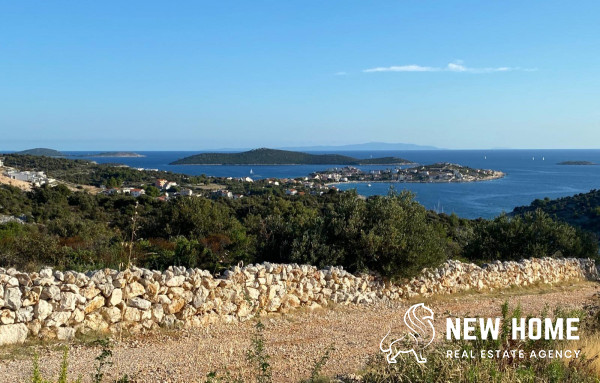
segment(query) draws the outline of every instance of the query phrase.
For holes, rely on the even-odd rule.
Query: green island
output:
[[[33,148],[35,149],[30,149],[18,152],[15,154],[28,155],[39,156],[58,157],[62,157],[65,155],[61,152],[53,149],[45,148]]]
[[[202,153],[183,158],[173,162],[169,165],[301,165],[310,164],[314,165],[318,164],[337,165],[400,165],[409,164],[412,162],[405,159],[394,157],[390,157],[363,159],[359,159],[347,156],[336,154],[313,154],[291,151],[264,148],[260,148],[244,152],[236,153]]]
[[[589,161],[566,161],[558,163],[558,165],[597,165],[596,163]]]

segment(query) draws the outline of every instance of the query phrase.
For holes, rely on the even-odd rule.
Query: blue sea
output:
[[[335,153],[361,158],[391,156],[402,157],[421,164],[429,164],[437,162],[449,162],[472,167],[499,170],[505,172],[507,177],[497,180],[472,183],[372,183],[370,188],[365,184],[341,184],[337,186],[344,190],[356,188],[359,194],[367,196],[388,193],[390,187],[400,190],[409,190],[416,194],[416,199],[426,207],[440,212],[453,213],[466,218],[492,218],[504,212],[511,212],[515,206],[527,205],[537,198],[555,198],[577,194],[600,188],[600,166],[569,166],[556,164],[563,161],[589,161],[600,164],[600,150],[425,150],[423,151],[340,151]],[[321,165],[243,166],[205,165],[167,165],[173,161],[199,152],[184,152],[154,151],[152,152],[137,152],[146,156],[141,158],[117,158],[85,157],[99,163],[115,162],[138,168],[157,169],[193,175],[205,174],[210,176],[233,177],[250,176],[255,179],[272,177],[287,178],[305,176],[314,171],[328,169],[335,166]],[[362,166],[364,170],[389,168],[385,166]],[[82,154],[82,152],[65,152],[70,155]]]

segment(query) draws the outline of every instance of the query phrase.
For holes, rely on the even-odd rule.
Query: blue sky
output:
[[[229,147],[261,147],[350,144],[372,141],[403,142],[452,148],[600,148],[600,2],[596,1],[306,1],[48,1],[0,1],[0,149],[22,149],[41,146],[67,150],[196,150]]]

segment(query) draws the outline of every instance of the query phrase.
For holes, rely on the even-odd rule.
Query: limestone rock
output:
[[[23,322],[18,324],[9,324],[0,326],[0,346],[4,345],[15,344],[22,344],[26,340],[28,332],[27,326]]]

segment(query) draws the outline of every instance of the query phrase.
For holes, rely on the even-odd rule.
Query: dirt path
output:
[[[266,347],[270,355],[274,382],[294,382],[307,377],[314,363],[331,344],[335,349],[323,371],[327,374],[349,373],[360,368],[369,355],[379,352],[379,342],[393,323],[400,321],[404,312],[413,302],[391,305],[333,307],[312,312],[302,311],[291,314],[264,317],[262,321],[265,326]],[[117,343],[114,348],[114,366],[109,369],[111,377],[126,374],[134,377],[136,382],[204,382],[207,372],[226,369],[234,376],[247,372],[245,353],[248,349],[255,321],[233,324],[214,324],[207,328],[156,333],[127,338]],[[438,337],[444,336],[445,317],[450,315],[495,316],[499,314],[501,305],[506,299],[513,305],[520,304],[525,314],[538,314],[546,307],[582,308],[593,301],[600,285],[587,282],[558,287],[480,294],[440,297],[424,301],[435,312]],[[39,354],[42,371],[56,377],[61,355],[58,345],[30,346],[0,350],[0,380],[8,382],[27,381],[31,370],[31,354],[35,348]],[[75,343],[71,348],[69,368],[74,379],[80,373],[87,382],[99,349]]]

